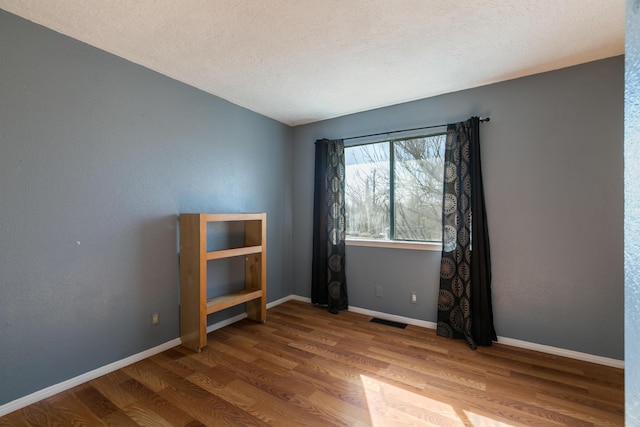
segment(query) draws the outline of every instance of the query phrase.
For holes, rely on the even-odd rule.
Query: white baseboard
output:
[[[227,319],[218,322],[207,326],[206,331],[208,333],[220,329],[224,327],[232,324],[245,318],[247,318],[247,314],[246,313],[242,313]]]
[[[93,370],[70,379],[38,391],[0,406],[0,417],[8,414],[29,405],[74,387],[132,364],[179,345],[181,344],[181,340],[177,338],[163,344]]]
[[[299,296],[297,295],[291,295],[282,299],[287,300],[283,302],[285,302],[291,300],[299,301],[301,302],[305,302],[311,304],[311,298]]]
[[[500,336],[498,336],[498,343],[507,345],[541,352],[588,362],[623,369],[625,364],[624,360],[621,360],[594,355],[561,348],[544,345]]]
[[[38,391],[0,406],[0,417],[69,389],[132,364],[182,344],[180,337],[161,345],[104,366],[70,379]],[[207,326],[207,333],[217,330],[248,317],[243,313]],[[278,305],[291,299],[291,297],[286,297],[280,300],[267,304],[267,308]]]
[[[267,309],[269,309],[276,306],[291,300],[295,300],[304,302],[311,303],[311,299],[309,298],[303,297],[296,295],[291,294],[278,300],[272,302],[267,304]]]
[[[242,313],[227,319],[218,322],[207,326],[207,333],[217,330],[241,320],[247,318],[247,313]],[[280,299],[266,304],[266,308],[269,309],[293,299],[303,298],[292,295],[288,296]],[[309,303],[311,299],[307,299]]]
[[[46,398],[122,368],[181,344],[180,337],[168,342],[70,379],[38,391],[8,403],[0,406],[0,417]],[[579,352],[505,337],[498,336],[498,342],[507,345],[599,364],[616,368],[624,369],[624,361]],[[350,306],[349,311],[365,315],[432,329],[436,329],[436,323]],[[229,325],[247,317],[246,313],[243,313],[207,326],[207,333],[211,332]],[[311,299],[293,294],[267,304],[268,309],[291,300],[311,303]]]
[[[574,359],[622,369],[624,369],[624,361],[570,350],[504,337],[498,336],[498,343],[520,348],[528,349],[545,353]],[[361,308],[350,306],[348,310],[357,313],[412,325],[433,329],[437,329],[437,323],[409,318]]]

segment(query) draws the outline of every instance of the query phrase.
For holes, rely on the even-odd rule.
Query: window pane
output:
[[[346,228],[347,236],[351,238],[382,239],[390,239],[390,225],[389,209],[390,183],[389,142],[383,142],[345,148],[345,155],[346,171],[345,182]]]
[[[394,142],[394,196],[395,240],[442,241],[442,207],[445,139],[447,135],[437,135],[426,137]]]

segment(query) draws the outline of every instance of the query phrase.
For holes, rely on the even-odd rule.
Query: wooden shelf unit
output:
[[[180,329],[182,345],[197,352],[207,345],[207,315],[244,303],[248,318],[260,322],[266,321],[266,213],[236,214],[198,214],[180,214]],[[243,290],[207,299],[207,261],[241,256],[245,256],[245,286]],[[244,222],[245,239],[243,247],[218,250],[207,252],[207,222]]]

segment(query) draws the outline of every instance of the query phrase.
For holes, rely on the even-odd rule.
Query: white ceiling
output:
[[[1,8],[30,20],[289,125],[297,125],[483,85],[617,55],[624,53],[625,0],[157,0],[0,0]]]

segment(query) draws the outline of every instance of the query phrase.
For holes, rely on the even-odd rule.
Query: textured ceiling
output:
[[[0,0],[0,8],[250,109],[289,125],[302,124],[551,70],[624,53],[625,0],[199,0]]]

